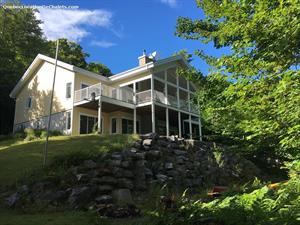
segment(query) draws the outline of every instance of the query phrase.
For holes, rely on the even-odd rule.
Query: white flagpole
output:
[[[58,38],[56,45],[55,65],[54,70],[54,74],[52,87],[50,103],[49,115],[48,119],[47,132],[46,140],[44,149],[43,158],[43,166],[46,166],[48,150],[48,146],[49,134],[51,122],[52,111],[53,99],[54,95],[54,91],[56,75],[57,64],[58,52],[59,44],[59,40]]]

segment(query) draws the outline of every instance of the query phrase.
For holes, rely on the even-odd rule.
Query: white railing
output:
[[[159,102],[165,104],[165,94],[162,92],[155,90],[154,90],[153,94],[154,92],[154,100]]]
[[[133,104],[133,91],[130,89],[125,87],[119,88],[113,87],[100,83],[75,91],[74,99],[74,103],[76,103],[85,100],[91,100],[92,96],[97,97],[101,95],[109,98],[114,99]],[[151,90],[147,90],[140,92],[136,93],[136,104],[146,103],[147,102],[151,102],[152,98],[151,97]],[[154,89],[153,94],[154,94],[153,99],[158,102],[165,104],[165,93],[155,90]],[[167,104],[173,107],[177,108],[178,106],[177,97],[170,95],[168,95]],[[179,102],[179,108],[185,111],[189,111],[188,100],[180,99]],[[194,113],[198,113],[197,109],[192,103],[190,110]]]
[[[133,103],[133,93],[130,89],[122,88],[117,88],[105,85],[106,84],[100,84],[100,83],[75,91],[74,98],[74,103],[79,102],[85,100],[90,100],[94,94],[96,98],[97,97],[100,96],[100,92],[102,96],[103,96],[122,101],[130,103]]]
[[[145,91],[144,91],[136,93],[136,103],[138,104],[148,102],[152,101],[151,100],[151,90],[147,90]]]

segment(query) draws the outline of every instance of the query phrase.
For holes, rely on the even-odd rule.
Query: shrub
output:
[[[35,132],[34,129],[30,128],[26,128],[24,129],[25,135],[25,141],[30,141],[36,138]]]
[[[276,225],[280,224],[285,225],[290,225],[299,224],[300,216],[300,161],[294,161],[294,162],[287,164],[285,168],[289,169],[289,180],[278,185],[276,189],[272,189],[267,186],[260,187],[253,190],[254,189],[243,190],[247,192],[236,193],[221,197],[210,202],[194,201],[182,204],[180,208],[174,213],[166,213],[161,215],[161,223],[166,225],[170,224],[174,225],[179,224],[185,224],[190,225],[203,224],[244,225]]]

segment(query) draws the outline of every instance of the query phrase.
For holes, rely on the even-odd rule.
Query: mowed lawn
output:
[[[27,142],[21,140],[11,139],[13,140],[1,141],[0,144],[0,186],[3,185],[12,184],[16,182],[20,179],[27,176],[34,170],[42,168],[44,146],[45,144],[45,139],[41,139]],[[51,137],[50,139],[48,151],[48,164],[56,156],[63,154],[67,154],[76,151],[95,151],[104,152],[120,150],[127,146],[135,138],[131,135],[85,135],[81,136],[65,136]]]

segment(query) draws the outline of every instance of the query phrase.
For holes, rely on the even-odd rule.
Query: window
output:
[[[66,86],[66,98],[71,98],[71,89],[72,83],[67,83]]]
[[[80,134],[86,134],[91,133],[95,130],[97,129],[98,118],[96,117],[87,116],[83,115],[80,115]]]
[[[112,134],[117,133],[117,122],[116,118],[112,118],[111,123],[112,123],[111,128],[111,133],[114,133]]]
[[[27,109],[31,108],[32,104],[32,98],[30,97],[29,96],[26,102],[26,108],[29,108]]]
[[[66,128],[68,131],[71,127],[71,112],[67,112],[66,115]]]
[[[133,124],[133,120],[127,119],[122,119],[122,133],[125,134],[129,134],[133,133],[133,128],[134,130]],[[140,122],[136,121],[136,129],[138,133],[139,131],[139,123]]]

